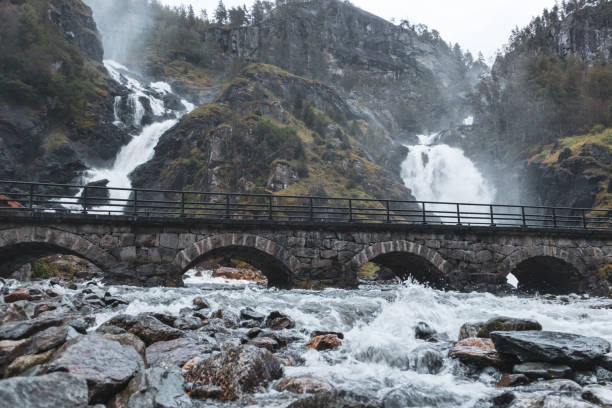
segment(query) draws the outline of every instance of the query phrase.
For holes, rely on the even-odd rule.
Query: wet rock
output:
[[[37,318],[29,320],[16,322],[11,322],[0,325],[0,340],[16,340],[30,336],[38,332],[53,326],[59,326],[63,324],[63,320],[60,318]]]
[[[240,311],[240,320],[250,320],[255,321],[260,323],[263,322],[266,316],[262,314],[257,312],[250,308],[247,308]]]
[[[594,337],[588,337],[566,333],[543,331],[521,331],[517,332],[491,332],[491,337],[498,352],[515,355],[522,361],[535,361],[575,365],[590,364],[610,351],[610,343],[603,339]]]
[[[313,337],[307,342],[306,346],[319,351],[330,350],[336,349],[342,345],[342,341],[337,335],[333,334],[322,335]]]
[[[491,401],[494,405],[495,408],[500,408],[509,406],[510,404],[516,400],[516,395],[512,392],[507,391],[492,398]]]
[[[194,340],[190,338],[179,338],[173,340],[158,342],[154,343],[146,348],[146,360],[149,366],[182,366],[194,357],[203,355],[208,356],[212,351],[211,347],[199,344]]]
[[[17,289],[4,295],[3,298],[6,303],[10,303],[23,300],[31,300],[30,294],[30,290],[26,288],[22,289]]]
[[[25,355],[18,357],[6,368],[5,377],[12,377],[20,375],[28,370],[33,367],[46,363],[50,360],[52,356],[56,349],[52,349],[43,353],[37,354],[33,354]]]
[[[444,358],[441,352],[428,345],[424,345],[418,347],[410,353],[410,369],[421,374],[437,374],[442,370],[444,363]]]
[[[522,374],[509,374],[503,376],[496,384],[496,386],[501,387],[514,387],[528,384],[530,381],[526,375]]]
[[[575,382],[567,379],[555,379],[549,380],[535,382],[530,384],[526,386],[518,387],[518,390],[525,392],[561,392],[578,393],[582,391],[582,387]]]
[[[596,408],[597,406],[592,404],[577,397],[565,395],[550,394],[552,395],[538,396],[524,403],[521,407],[548,408]]]
[[[35,334],[32,338],[29,350],[30,354],[37,354],[57,347],[65,343],[66,341],[79,336],[79,335],[74,329],[64,326],[54,326],[46,329]]]
[[[0,307],[0,323],[5,323],[25,320],[31,317],[26,311],[23,306],[17,303],[11,303],[7,305],[1,305],[5,308]]]
[[[146,369],[143,373],[138,373],[130,382],[126,388],[109,402],[108,408],[189,408],[194,405],[185,390],[183,378],[178,370],[166,370],[159,367]]]
[[[204,298],[200,297],[197,297],[193,299],[192,303],[195,309],[198,310],[206,309],[210,308],[210,306],[206,300]]]
[[[227,344],[222,347],[222,352],[200,363],[191,371],[184,376],[188,382],[197,382],[201,384],[218,386],[222,387],[222,392],[217,398],[222,401],[232,401],[238,399],[244,394],[256,392],[263,389],[269,382],[278,379],[282,376],[282,369],[279,360],[267,350],[248,345],[242,345]]]
[[[587,401],[596,404],[606,407],[612,406],[612,384],[605,385],[591,385],[587,386],[583,389],[582,398]]]
[[[301,394],[302,398],[288,405],[287,408],[382,408],[382,405],[380,401],[348,391],[340,390],[335,390],[331,392],[315,394]]]
[[[92,316],[77,316],[66,321],[67,325],[73,328],[78,332],[82,334],[87,334],[87,329],[95,324],[95,318]]]
[[[117,342],[125,346],[131,346],[140,354],[143,359],[145,359],[146,353],[145,355],[146,346],[144,342],[140,338],[129,332],[115,334],[107,333],[102,334],[103,337],[109,340]]]
[[[436,333],[437,332],[426,323],[424,322],[419,322],[415,327],[414,329],[415,333],[415,338],[423,340],[427,340],[433,337]]]
[[[265,321],[265,326],[274,330],[290,329],[295,327],[295,322],[288,316],[276,311],[270,313],[267,317]]]
[[[203,326],[203,320],[195,316],[187,316],[183,315],[178,317],[173,324],[174,327],[180,330],[196,330]]]
[[[271,352],[274,352],[280,348],[281,346],[278,341],[272,338],[268,337],[260,337],[262,338],[257,338],[250,341],[247,343],[249,344],[259,348],[263,348],[266,349]]]
[[[135,349],[129,346],[124,346],[117,342],[106,339],[100,335],[94,334],[80,337],[67,343],[58,351],[53,360],[47,367],[47,372],[66,371],[80,376],[86,379],[89,391],[89,403],[105,402],[114,394],[125,386],[138,371],[143,371],[144,363],[141,357]]]
[[[534,362],[529,362],[521,364],[514,365],[513,372],[519,374],[523,374],[528,377],[533,378],[554,379],[567,377],[568,375],[572,373],[572,369],[566,365],[557,365],[548,363]]]
[[[169,326],[163,323],[151,315],[142,314],[137,316],[123,315],[115,316],[104,324],[119,327],[137,336],[144,341],[147,346],[160,341],[167,341],[186,336],[184,332]]]
[[[505,317],[496,317],[489,320],[480,328],[476,337],[484,338],[488,338],[491,332],[498,331],[524,331],[533,330],[538,331],[543,329],[540,323],[534,320]]]
[[[203,386],[199,386],[194,388],[189,394],[191,398],[200,399],[218,399],[222,396],[223,392],[223,388],[219,386],[209,385],[205,385]]]
[[[281,392],[286,391],[297,394],[316,394],[332,392],[335,389],[332,385],[320,379],[310,376],[302,376],[298,377],[290,377],[282,379],[277,385],[276,390]]]
[[[328,331],[324,331],[316,330],[311,333],[311,337],[315,337],[323,335],[334,335],[340,339],[344,340],[344,334],[340,332]]]
[[[29,408],[82,408],[87,406],[88,400],[88,390],[86,381],[81,377],[67,373],[60,372],[34,377],[17,377],[0,381],[0,406],[8,408],[18,407]]]
[[[460,329],[459,337],[459,341],[469,338],[473,338],[478,337],[478,333],[482,327],[486,323],[482,322],[469,322],[463,324]]]
[[[0,374],[4,373],[4,371],[9,364],[18,357],[26,354],[29,348],[31,343],[30,339],[23,339],[19,340],[4,340],[0,341]]]
[[[497,352],[495,347],[491,339],[485,338],[467,338],[456,343],[450,351],[448,356],[457,359],[466,364],[470,364],[481,367],[492,366],[497,367],[504,366],[506,362],[503,356]]]

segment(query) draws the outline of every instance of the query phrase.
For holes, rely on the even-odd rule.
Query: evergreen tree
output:
[[[228,15],[227,10],[222,0],[220,0],[216,10],[215,13],[215,17],[217,24],[221,25],[224,24],[227,19]]]

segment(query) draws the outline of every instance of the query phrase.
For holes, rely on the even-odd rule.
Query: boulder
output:
[[[16,340],[31,336],[38,332],[53,326],[59,326],[63,324],[63,320],[60,318],[53,317],[55,318],[38,318],[29,320],[5,323],[0,326],[0,340]]]
[[[320,351],[336,349],[342,345],[342,341],[337,335],[333,334],[324,334],[326,335],[321,335],[313,337],[307,342],[306,346],[313,349]]]
[[[583,399],[590,402],[604,407],[608,407],[612,406],[612,384],[600,385],[593,384],[588,386],[584,387],[582,394]]]
[[[444,357],[438,350],[429,345],[425,344],[418,347],[411,352],[409,356],[409,368],[414,371],[421,374],[437,374],[442,370],[444,363]]]
[[[527,331],[509,332],[491,332],[491,338],[497,351],[501,353],[515,355],[521,361],[535,361],[573,365],[583,365],[592,363],[610,351],[610,343],[603,339],[595,337],[588,337],[574,334],[544,331]]]
[[[199,363],[190,371],[185,374],[186,381],[197,382],[203,385],[210,385],[222,387],[222,391],[217,398],[222,401],[235,401],[245,394],[260,391],[271,381],[278,379],[282,376],[282,368],[279,360],[267,350],[248,345],[236,345],[229,343],[222,347],[221,353]]]
[[[21,289],[17,289],[4,295],[3,298],[6,303],[10,303],[23,300],[31,300],[30,293],[29,289],[25,288]]]
[[[406,384],[389,392],[383,399],[383,404],[384,408],[428,407],[452,407],[463,406],[462,402],[467,402],[460,399],[451,393],[439,387],[429,389],[417,384]]]
[[[330,384],[320,379],[310,376],[302,376],[298,377],[290,377],[282,379],[276,386],[276,390],[281,392],[286,391],[297,394],[316,394],[332,392],[335,388]]]
[[[488,338],[493,331],[521,331],[534,330],[538,331],[543,329],[540,323],[534,320],[505,317],[496,317],[489,320],[485,323],[480,328],[476,337],[483,338]]]
[[[273,311],[266,318],[265,322],[265,326],[274,330],[290,329],[295,327],[295,322],[288,316],[281,313],[277,311]]]
[[[86,380],[89,390],[89,403],[105,403],[110,397],[127,385],[136,373],[144,369],[144,363],[141,357],[135,349],[129,346],[125,346],[115,341],[108,340],[100,335],[94,334],[80,337],[69,342],[62,346],[47,367],[47,372],[66,371],[78,375]]]
[[[31,343],[30,339],[23,339],[19,340],[0,340],[0,375],[2,375],[7,366],[14,360],[19,357],[27,353]]]
[[[146,348],[146,361],[149,366],[182,366],[191,359],[195,357],[204,355],[209,356],[212,351],[211,347],[199,344],[191,338],[179,338],[173,340],[158,342],[152,344]]]
[[[251,320],[259,323],[263,322],[266,316],[262,314],[257,312],[250,308],[247,308],[240,311],[240,320]]]
[[[491,339],[485,338],[467,338],[456,343],[450,351],[448,356],[457,359],[466,364],[470,364],[481,367],[492,366],[497,367],[504,366],[506,362],[501,354],[498,353]]]
[[[414,329],[415,333],[415,338],[423,340],[428,340],[432,338],[436,333],[437,332],[426,323],[424,322],[418,322]]]
[[[29,408],[82,408],[87,407],[88,401],[88,390],[86,381],[82,377],[68,373],[59,372],[40,376],[32,377],[16,377],[0,381],[0,406],[8,408],[18,407]]]
[[[119,327],[137,336],[144,341],[147,346],[160,341],[167,341],[186,336],[184,332],[169,326],[152,316],[147,314],[142,314],[137,316],[123,315],[119,315],[112,318],[103,325],[109,325]]]
[[[528,377],[533,378],[551,379],[564,378],[572,373],[572,369],[566,365],[557,365],[548,363],[536,362],[529,362],[525,363],[514,365],[513,372],[517,374],[522,374]]]
[[[202,386],[198,386],[191,390],[189,394],[191,398],[200,399],[217,399],[222,396],[223,392],[223,388],[218,386],[210,385],[206,385]]]
[[[193,299],[192,303],[195,309],[195,310],[199,310],[206,309],[210,308],[210,306],[206,300],[204,298],[200,297],[197,297]]]
[[[56,348],[65,343],[67,341],[80,335],[73,329],[65,326],[52,326],[35,334],[32,338],[29,350],[30,354],[38,354],[54,348]]]
[[[189,408],[194,405],[185,390],[185,383],[183,378],[178,369],[169,371],[159,367],[154,367],[148,369],[143,372],[136,375],[124,390],[112,398],[107,407],[112,408]]]
[[[183,330],[196,330],[203,326],[203,320],[198,317],[191,315],[182,315],[174,320],[173,325],[176,329]]]
[[[138,337],[128,332],[123,333],[114,334],[110,333],[105,333],[101,335],[108,340],[115,341],[126,346],[130,346],[134,348],[144,359],[145,355],[146,346],[142,340]]]
[[[578,393],[582,391],[582,387],[574,381],[566,379],[555,379],[549,380],[540,381],[532,383],[526,386],[519,387],[520,391],[531,393],[538,392],[553,392],[560,393],[558,392],[571,393]]]
[[[278,341],[273,338],[267,337],[260,337],[249,341],[248,344],[255,346],[255,347],[267,349],[268,351],[273,352],[279,349],[281,346]]]

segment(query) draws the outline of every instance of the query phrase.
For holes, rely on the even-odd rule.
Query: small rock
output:
[[[56,348],[63,344],[68,340],[79,335],[74,329],[63,326],[53,326],[35,334],[32,338],[31,344],[29,350],[31,354],[36,354],[44,352],[51,349]]]
[[[523,374],[531,378],[555,379],[567,377],[568,375],[572,373],[572,369],[566,365],[556,365],[548,363],[534,362],[529,362],[525,363],[514,365],[513,372],[517,374]]]
[[[584,388],[582,394],[583,399],[592,403],[600,405],[606,407],[612,406],[612,384],[605,385],[589,385]]]
[[[262,338],[257,338],[250,341],[247,343],[249,344],[259,348],[263,348],[269,350],[267,351],[273,352],[279,349],[280,345],[278,341],[272,338],[268,337],[260,337]]]
[[[0,340],[16,340],[30,336],[49,327],[62,325],[64,321],[60,318],[38,318],[34,319],[7,323],[0,325]]]
[[[10,303],[22,300],[31,300],[30,296],[30,292],[29,289],[25,288],[23,289],[17,289],[9,293],[4,295],[4,300],[6,303]]]
[[[310,376],[302,376],[298,377],[290,377],[282,379],[277,385],[276,390],[281,392],[286,391],[297,394],[316,394],[332,392],[335,389],[332,385],[320,379]]]
[[[17,358],[7,367],[5,377],[12,377],[17,376],[23,373],[33,367],[39,365],[46,363],[50,360],[52,356],[56,349],[52,349],[43,353],[37,354],[24,355]]]
[[[513,392],[507,391],[501,394],[494,397],[490,400],[493,402],[494,406],[500,408],[509,406],[516,398],[515,394]]]
[[[31,339],[23,339],[19,340],[0,340],[0,374],[4,373],[5,368],[14,360],[18,357],[23,355],[27,353],[31,343]]]
[[[459,337],[459,341],[469,338],[474,338],[478,337],[478,333],[482,327],[486,323],[482,322],[469,322],[463,324],[460,329]]]
[[[144,359],[146,354],[145,355],[146,346],[144,342],[140,338],[133,334],[128,332],[116,334],[106,333],[102,334],[103,337],[109,340],[114,341],[126,346],[130,346],[134,348]]]
[[[514,387],[529,384],[529,378],[523,374],[510,374],[508,375],[504,375],[496,384],[496,386],[501,387]]]
[[[191,398],[200,399],[219,399],[223,394],[223,388],[219,386],[209,385],[205,385],[203,386],[199,386],[194,388],[189,394]]]
[[[497,351],[491,339],[485,338],[467,338],[456,343],[450,351],[449,357],[459,359],[462,363],[471,364],[481,367],[492,366],[497,367],[504,366],[506,362],[502,356]]]
[[[315,337],[323,335],[330,335],[328,334],[334,335],[340,339],[344,340],[344,334],[340,332],[328,331],[320,331],[316,330],[311,333],[311,337]]]
[[[152,316],[146,314],[142,314],[137,316],[123,315],[119,315],[112,318],[102,326],[110,325],[119,327],[137,336],[144,341],[147,346],[160,341],[167,341],[186,336],[184,332],[169,326]]]
[[[62,372],[58,372],[40,376],[32,377],[16,377],[0,381],[0,406],[7,408],[49,408],[53,407],[60,408],[83,408],[88,406],[88,388],[85,379],[80,376]]]
[[[262,314],[257,312],[250,308],[247,308],[240,311],[240,320],[252,320],[258,322],[263,322],[266,316]]]
[[[200,297],[197,297],[193,299],[192,303],[195,309],[198,310],[206,309],[210,308],[210,306],[206,300],[204,298]]]
[[[436,333],[437,332],[426,323],[424,322],[419,322],[415,327],[414,329],[415,333],[415,338],[423,340],[427,340],[433,337]]]
[[[522,319],[506,317],[497,317],[489,320],[480,328],[476,337],[485,338],[490,337],[490,333],[494,331],[525,331],[532,330],[539,331],[543,329],[540,323],[534,320]]]
[[[270,313],[267,317],[265,321],[265,326],[274,330],[278,330],[289,329],[295,327],[295,322],[288,316],[276,311]]]
[[[444,357],[439,351],[429,345],[423,345],[418,347],[410,353],[409,359],[410,363],[410,369],[421,374],[437,374],[442,370],[444,363]]]
[[[196,330],[203,326],[203,320],[195,316],[180,316],[174,321],[173,326],[180,330]]]
[[[310,339],[306,345],[308,347],[319,351],[330,350],[336,349],[342,345],[342,341],[337,335],[333,334],[328,334],[324,335],[316,336]]]

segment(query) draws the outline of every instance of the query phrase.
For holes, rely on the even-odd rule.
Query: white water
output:
[[[392,287],[364,287],[355,291],[332,289],[321,291],[296,290],[284,291],[265,289],[252,285],[230,288],[225,285],[215,286],[214,278],[204,277],[190,285],[191,277],[185,281],[188,287],[179,289],[157,288],[109,287],[110,292],[131,301],[125,310],[96,314],[97,326],[119,313],[137,314],[145,312],[159,312],[177,315],[182,308],[189,307],[196,296],[204,296],[211,306],[210,312],[220,309],[236,314],[247,306],[265,314],[277,310],[290,316],[296,321],[296,328],[282,334],[301,338],[297,342],[289,344],[289,349],[306,359],[304,365],[284,368],[286,377],[297,375],[311,375],[324,379],[340,389],[352,391],[379,400],[392,390],[404,387],[413,387],[434,397],[439,396],[442,402],[434,406],[441,408],[473,407],[476,401],[501,393],[494,385],[495,376],[482,375],[478,379],[466,377],[457,367],[455,361],[447,358],[443,347],[444,366],[438,374],[427,374],[408,367],[414,359],[416,349],[428,344],[414,337],[414,326],[423,320],[440,333],[448,335],[451,341],[457,338],[460,326],[467,321],[482,321],[498,315],[534,319],[540,322],[545,330],[568,332],[602,337],[612,342],[612,314],[609,310],[592,308],[610,303],[604,299],[582,299],[577,296],[568,296],[569,304],[561,299],[549,300],[542,298],[498,297],[491,294],[475,293],[467,294],[437,291],[412,282]],[[322,353],[303,348],[312,330],[333,330],[345,333],[345,342],[338,350]],[[279,394],[270,385],[269,392],[254,395],[254,406],[261,407],[285,406],[278,403]],[[221,407],[225,405],[210,401],[210,407]]]
[[[121,96],[115,98],[114,108],[115,126],[122,127],[130,125],[139,130],[133,135],[131,141],[120,149],[112,166],[93,168],[88,171],[85,178],[84,183],[105,179],[109,180],[108,187],[127,189],[131,188],[130,173],[140,165],[152,159],[156,145],[163,134],[177,123],[180,117],[194,109],[194,105],[185,100],[181,101],[184,108],[182,111],[174,111],[166,108],[163,100],[158,97],[172,92],[171,86],[164,82],[154,82],[146,86],[132,76],[128,68],[112,60],[105,60],[104,63],[112,78],[131,91],[127,97],[133,116],[133,123],[125,124],[121,121],[118,111],[121,101]],[[141,102],[141,97],[148,100],[157,122],[141,127],[141,123],[145,113],[145,109]],[[110,198],[114,204],[123,204],[122,200],[127,200],[131,192],[120,190],[110,190]],[[82,208],[76,203],[81,194],[81,190],[72,200],[75,204],[66,206],[77,210]],[[96,210],[107,211],[117,211],[119,207],[107,206],[96,207]]]

